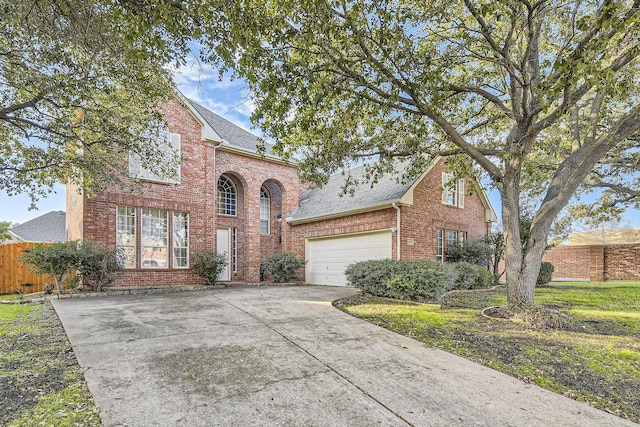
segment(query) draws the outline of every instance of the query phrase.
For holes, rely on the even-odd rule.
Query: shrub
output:
[[[391,280],[397,270],[397,261],[389,259],[371,260],[359,262],[351,264],[345,269],[345,273],[347,280],[347,284],[359,288],[368,293],[379,296],[389,297],[389,290],[387,285],[387,281]]]
[[[487,268],[478,265],[474,265],[467,262],[458,262],[449,264],[455,273],[454,285],[454,289],[462,290],[477,289],[487,287],[491,284],[493,277],[486,269]]]
[[[299,277],[300,271],[305,265],[305,260],[297,256],[293,253],[285,252],[273,254],[267,257],[265,264],[266,269],[273,277],[275,282],[282,282]]]
[[[410,300],[425,301],[436,301],[452,284],[454,276],[451,269],[448,265],[431,261],[419,261],[407,260],[398,262],[399,269],[387,283],[389,290],[389,295],[394,298]]]
[[[476,280],[475,285],[472,289],[477,289],[486,288],[490,286],[494,283],[494,276],[485,268],[481,266],[476,266],[479,273],[478,279]]]
[[[30,265],[29,270],[37,274],[50,274],[59,292],[63,294],[65,284],[76,269],[78,265],[78,253],[77,242],[73,241],[72,242],[45,244],[37,244],[32,248],[24,251],[24,253],[19,259],[22,264]]]
[[[91,288],[95,291],[100,292],[103,286],[111,284],[116,279],[116,272],[123,268],[116,255],[116,249],[113,247],[107,247],[103,245],[86,242],[77,249],[78,263],[77,267],[79,277],[83,285]]]
[[[545,285],[550,282],[552,278],[552,274],[554,270],[554,266],[549,262],[543,261],[536,281],[536,285]]]
[[[462,242],[453,242],[447,246],[447,261],[452,262],[466,262],[477,265],[486,266],[490,265],[493,248],[485,238]]]
[[[416,260],[373,260],[355,263],[348,266],[345,272],[349,285],[357,287],[368,293],[379,296],[408,300],[429,301],[435,300],[447,289],[453,286],[453,280],[455,276],[448,265],[432,261]]]
[[[227,264],[226,257],[222,254],[218,254],[215,250],[209,249],[204,249],[206,250],[195,251],[193,255],[193,260],[192,267],[194,272],[200,276],[205,278],[207,285],[218,285],[218,279]]]

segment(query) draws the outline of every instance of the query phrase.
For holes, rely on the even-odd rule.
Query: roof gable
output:
[[[19,239],[25,242],[64,242],[66,239],[66,215],[64,211],[52,211],[19,225],[12,227],[9,231]]]

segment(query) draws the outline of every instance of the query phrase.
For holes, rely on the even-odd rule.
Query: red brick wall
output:
[[[242,212],[238,211],[238,218],[242,218],[241,222],[234,222],[233,218],[218,216],[218,226],[231,226],[237,223],[239,238],[238,251],[239,267],[238,272],[233,275],[232,280],[251,282],[260,280],[260,265],[269,254],[277,252],[290,251],[293,244],[289,235],[290,231],[275,219],[279,213],[284,217],[298,205],[298,199],[299,179],[296,168],[290,165],[266,161],[259,157],[250,157],[241,155],[218,148],[216,164],[216,178],[223,174],[242,178],[244,197]],[[271,232],[269,236],[260,236],[260,189],[264,184],[275,197],[271,197]],[[278,235],[282,236],[279,241]]]
[[[553,279],[587,279],[591,281],[622,280],[640,280],[640,244],[622,244],[620,245],[607,245],[563,246],[549,249],[542,260],[553,263],[554,267]]]
[[[604,247],[604,280],[636,280],[640,279],[640,244],[622,244],[620,245],[608,245]]]
[[[205,248],[216,249],[216,228],[221,227],[238,227],[238,272],[232,275],[231,281],[259,281],[259,266],[262,254],[262,241],[259,231],[259,201],[260,187],[267,181],[280,189],[280,195],[272,201],[272,234],[265,243],[269,248],[267,252],[290,246],[288,230],[282,230],[282,244],[275,242],[280,231],[275,215],[282,212],[284,216],[296,206],[300,184],[295,167],[239,154],[226,149],[214,148],[215,143],[201,140],[201,126],[179,102],[173,100],[162,109],[170,131],[181,135],[182,154],[185,160],[181,166],[181,184],[148,183],[132,194],[125,189],[113,187],[91,199],[84,198],[83,206],[71,197],[66,210],[83,215],[83,226],[75,228],[76,238],[84,238],[114,246],[116,237],[116,210],[118,205],[136,206],[137,236],[138,251],[140,247],[140,208],[145,207],[169,210],[169,226],[171,226],[171,211],[189,211],[190,253]],[[203,284],[203,280],[188,269],[158,268],[141,268],[139,252],[137,252],[136,269],[127,269],[121,272],[115,286],[165,285],[172,284]],[[238,196],[237,216],[217,215],[217,178],[223,174],[229,175],[236,185]],[[125,162],[122,170],[128,170]],[[171,231],[169,237],[169,248],[171,243]]]
[[[490,228],[490,223],[485,222],[485,209],[478,194],[465,195],[463,208],[442,204],[442,172],[444,172],[444,160],[441,160],[414,189],[414,206],[402,206],[401,257],[409,259],[436,259],[437,243],[437,229],[452,230],[460,232],[466,232],[468,240],[474,240],[486,236]],[[469,189],[472,184],[467,180],[465,184],[465,191]],[[408,239],[413,239],[415,245],[408,245]]]
[[[173,284],[201,284],[205,282],[189,269],[155,268],[141,268],[140,253],[140,208],[156,208],[171,211],[189,211],[190,252],[207,248],[215,248],[214,236],[215,188],[211,183],[213,179],[213,143],[201,141],[201,126],[179,102],[173,101],[164,106],[163,113],[168,123],[169,132],[181,134],[181,151],[186,161],[181,165],[181,183],[177,184],[148,183],[142,186],[132,195],[125,189],[115,187],[84,201],[84,212],[83,237],[91,241],[114,245],[116,237],[116,210],[118,205],[136,206],[137,238],[136,268],[123,270],[114,286],[131,286]],[[169,247],[171,247],[171,233],[169,233]],[[171,226],[171,213],[168,221]],[[123,167],[127,169],[126,161]]]
[[[587,279],[593,281],[599,281],[603,280],[603,246],[559,246],[546,251],[542,261],[550,262],[554,266],[553,279]]]

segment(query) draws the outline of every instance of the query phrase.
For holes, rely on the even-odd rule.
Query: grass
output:
[[[13,426],[100,426],[100,421],[97,409],[86,386],[83,373],[78,365],[68,340],[56,316],[48,305],[38,304],[0,304],[0,389],[0,425]]]
[[[493,290],[457,291],[445,295],[441,305],[415,304],[367,296],[358,296],[338,302],[338,306],[346,312],[430,345],[449,351],[542,387],[587,403],[636,422],[640,420],[640,282],[611,282],[603,283],[563,282],[536,289],[536,304],[558,312],[563,320],[560,330],[543,324],[533,328],[530,324],[485,318],[481,313],[481,308],[506,304],[506,291],[503,286]]]

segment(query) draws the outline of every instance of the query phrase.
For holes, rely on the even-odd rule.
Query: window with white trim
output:
[[[464,244],[467,239],[467,232],[463,231],[450,230],[440,229],[436,229],[436,260],[440,262],[448,261],[447,255],[447,251],[450,246],[457,244]]]
[[[173,212],[172,236],[173,238],[172,244],[173,252],[173,259],[172,264],[174,268],[189,268],[189,212]]]
[[[217,186],[218,214],[229,215],[236,215],[237,200],[236,189],[232,181],[227,176],[223,175],[219,178]]]
[[[136,211],[135,207],[127,206],[117,206],[116,219],[116,253],[119,260],[124,268],[135,268],[136,252]]]
[[[442,175],[442,204],[464,208],[464,200],[465,194],[464,185],[465,187],[464,179],[458,179],[456,180],[454,175],[443,172]]]
[[[444,230],[442,229],[437,229],[437,242],[436,246],[437,250],[436,257],[437,261],[443,262],[444,260]]]
[[[168,268],[168,210],[149,208],[142,208],[141,213],[141,268]]]
[[[169,132],[166,124],[159,127],[154,135],[148,134],[144,136],[156,141],[156,151],[153,162],[154,166],[150,165],[150,161],[144,161],[139,154],[134,153],[130,153],[129,158],[129,175],[133,178],[149,181],[177,184],[180,183],[181,171],[180,165],[181,147],[181,135]]]
[[[260,233],[264,235],[270,234],[270,199],[268,191],[263,187],[261,187],[260,192]]]

